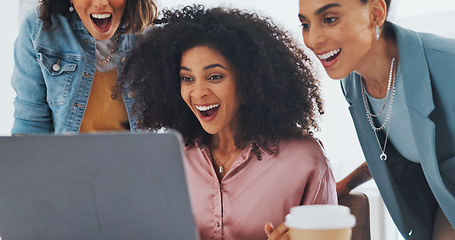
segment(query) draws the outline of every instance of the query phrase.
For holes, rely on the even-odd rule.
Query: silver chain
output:
[[[395,60],[395,58],[392,58],[391,64],[389,72],[389,76],[387,88],[386,96],[384,100],[384,102],[381,109],[380,110],[377,114],[374,114],[369,111],[369,109],[367,109],[368,114],[369,114],[373,117],[377,117],[382,114],[382,113],[385,108],[386,104],[388,100],[387,97],[389,97],[391,84],[392,80],[393,69],[393,65]]]
[[[393,105],[393,101],[396,89],[396,72],[394,75],[394,64],[395,58],[392,58],[391,66],[389,76],[388,90],[385,101],[380,113],[373,115],[369,109],[368,103],[367,101],[365,85],[363,77],[360,79],[362,91],[362,96],[367,118],[372,128],[381,151],[379,158],[383,161],[387,161],[387,156],[385,152],[389,134],[391,114]],[[376,117],[381,114],[388,100],[387,95],[389,95],[390,84],[393,79],[392,90],[390,94],[389,101],[389,105],[386,117],[383,124],[378,128],[373,124],[372,116]],[[384,143],[384,147],[381,146],[379,139],[377,135],[377,132],[384,129],[385,125],[387,125],[387,129]]]
[[[394,100],[395,90],[396,86],[395,81],[393,81],[392,88],[391,92],[390,89],[390,85],[392,81],[395,78],[393,73],[395,58],[392,58],[390,70],[389,74],[388,89],[387,94],[385,98],[383,106],[381,110],[378,114],[375,115],[371,113],[368,103],[366,93],[365,85],[363,77],[361,77],[361,80],[362,96],[367,118],[371,127],[375,132],[383,130],[386,125],[390,120],[393,100]],[[387,102],[389,102],[389,106],[387,112],[385,120],[381,126],[377,128],[374,124],[372,117],[376,117],[380,115],[384,109],[386,105]]]

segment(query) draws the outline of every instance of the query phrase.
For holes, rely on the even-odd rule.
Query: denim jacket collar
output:
[[[73,30],[86,30],[86,29],[76,11],[73,11],[71,14],[70,19],[70,23]]]

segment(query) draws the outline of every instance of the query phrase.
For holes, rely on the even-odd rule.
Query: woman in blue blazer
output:
[[[386,21],[390,0],[300,0],[299,18],[302,24],[302,32],[306,46],[310,48],[321,62],[330,77],[336,79],[341,79],[342,90],[350,106],[350,110],[368,167],[361,167],[357,175],[363,176],[369,169],[377,184],[386,205],[395,223],[403,236],[407,239],[455,239],[455,137],[455,40],[428,34],[414,32]],[[349,189],[355,186],[356,177],[346,185]]]

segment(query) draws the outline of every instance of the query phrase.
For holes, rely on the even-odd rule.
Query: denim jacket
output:
[[[95,47],[96,39],[90,35],[79,18],[75,11],[69,20],[65,17],[58,15],[52,17],[52,26],[50,30],[42,30],[43,23],[38,17],[38,9],[32,9],[27,15],[16,40],[14,53],[15,65],[12,77],[12,85],[17,94],[14,103],[14,124],[12,130],[12,134],[54,133],[58,134],[79,132],[80,127],[91,89],[96,67]],[[120,56],[117,61],[117,72],[120,73],[127,52],[131,49],[135,35],[121,35],[118,45]],[[123,98],[128,114],[131,131],[136,131],[137,127],[131,115],[132,101],[133,94],[123,93]]]

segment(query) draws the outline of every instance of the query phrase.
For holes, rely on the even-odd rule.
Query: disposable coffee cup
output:
[[[350,209],[348,207],[336,205],[305,205],[291,208],[290,213],[286,216],[285,225],[289,228],[290,240],[351,240],[351,230],[355,225],[355,217],[350,213]]]

